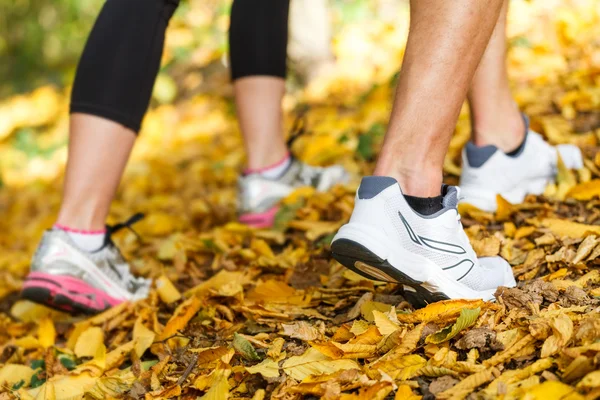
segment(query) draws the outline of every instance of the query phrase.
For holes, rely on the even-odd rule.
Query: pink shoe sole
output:
[[[240,215],[239,220],[242,223],[255,228],[269,228],[273,226],[276,213],[279,209],[279,206],[276,206],[262,213],[249,213]]]
[[[82,312],[90,314],[98,313],[103,311],[122,302],[122,300],[117,299],[79,279],[70,276],[60,275],[55,275],[39,272],[31,272],[27,277],[23,285],[21,296],[26,299],[63,311],[71,312]]]

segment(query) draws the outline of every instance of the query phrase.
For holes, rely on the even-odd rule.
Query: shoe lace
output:
[[[291,150],[294,143],[297,139],[306,133],[307,119],[307,114],[310,108],[308,105],[300,105],[297,112],[296,117],[293,124],[290,132],[290,136],[286,143],[289,150]]]
[[[139,235],[131,226],[141,220],[146,216],[142,213],[136,213],[124,222],[119,223],[112,225],[106,225],[107,233],[107,237],[111,237],[115,233],[122,229],[126,228],[135,234],[138,239],[141,239]]]
[[[106,226],[107,232],[106,238],[112,249],[115,253],[117,262],[115,264],[109,263],[110,267],[117,275],[119,279],[129,291],[135,291],[146,284],[146,279],[139,277],[135,277],[131,272],[129,266],[125,261],[119,250],[114,244],[111,239],[112,235],[121,230],[126,228],[133,232],[136,237],[141,240],[140,235],[131,226],[141,220],[146,216],[142,213],[136,213],[124,222]]]

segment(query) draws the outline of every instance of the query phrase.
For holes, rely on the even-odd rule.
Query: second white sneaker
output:
[[[580,149],[573,145],[565,144],[553,146],[546,142],[538,133],[528,129],[524,142],[516,154],[509,155],[492,145],[477,147],[470,141],[463,150],[463,162],[460,185],[464,201],[486,211],[495,211],[497,207],[496,195],[499,194],[512,204],[522,203],[528,193],[538,195],[543,193],[547,184],[555,179],[557,173],[558,153],[568,169],[579,169],[583,167],[583,161]]]
[[[333,257],[346,267],[370,279],[403,284],[406,297],[415,307],[442,300],[459,298],[492,300],[498,286],[512,287],[516,285],[510,265],[500,257],[477,258],[462,227],[457,209],[459,195],[458,188],[450,186],[442,187],[442,209],[432,215],[424,216],[414,211],[407,202],[397,181],[391,177],[364,177],[357,192],[355,206],[349,223],[340,228],[331,245]]]

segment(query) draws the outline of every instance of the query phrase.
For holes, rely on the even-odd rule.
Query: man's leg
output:
[[[498,286],[512,286],[516,284],[509,265],[499,257],[478,260],[462,228],[457,210],[458,190],[454,187],[442,186],[442,164],[467,90],[495,25],[502,5],[502,0],[457,0],[412,0],[410,32],[389,126],[375,171],[375,176],[363,178],[357,193],[355,205],[350,221],[338,231],[332,243],[332,254],[343,265],[368,278],[403,284],[405,297],[416,306],[450,298],[492,299]]]
[[[508,0],[504,0],[501,12],[495,28],[472,82],[468,95],[471,114],[473,137],[476,146],[494,145],[505,152],[509,152],[517,148],[523,141],[525,134],[524,122],[518,107],[512,96],[509,84],[506,60],[507,45],[506,40],[506,28],[508,5]]]
[[[465,201],[487,211],[494,211],[497,205],[496,196],[499,194],[511,203],[521,203],[528,194],[541,194],[548,183],[554,179],[557,169],[557,150],[567,166],[571,168],[582,168],[582,155],[577,147],[570,145],[562,145],[554,147],[545,142],[537,133],[529,131],[527,124],[511,94],[506,63],[507,44],[506,39],[506,25],[508,6],[508,0],[504,0],[504,4],[493,34],[474,77],[468,96],[471,114],[473,141],[468,143],[463,154],[463,164],[460,183]]]
[[[473,0],[445,1],[441,0],[412,0],[410,31],[390,121],[374,175],[389,176],[397,179],[406,194],[423,197],[439,196],[442,180],[442,164],[459,114],[473,76],[496,23],[503,0],[484,1]]]

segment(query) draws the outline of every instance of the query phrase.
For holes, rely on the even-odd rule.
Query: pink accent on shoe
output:
[[[252,227],[257,228],[265,228],[272,227],[274,223],[275,216],[278,210],[279,210],[279,206],[276,206],[266,211],[261,213],[248,213],[240,215],[239,220],[240,222]]]
[[[57,228],[64,231],[69,232],[81,234],[104,234],[106,233],[106,229],[98,230],[84,230],[80,229],[72,228],[56,223],[55,223],[53,227]]]
[[[40,289],[47,290],[51,296],[51,305],[58,306],[55,300],[58,295],[62,296],[75,305],[79,305],[91,310],[102,311],[109,307],[117,305],[125,301],[110,296],[105,292],[92,286],[81,280],[70,276],[60,275],[55,275],[39,272],[31,272],[24,283],[22,289]],[[67,304],[60,304],[60,307],[70,311],[74,308]]]
[[[254,168],[248,168],[243,171],[243,174],[249,175],[247,174],[261,173],[266,171],[270,169],[278,167],[287,161],[290,157],[290,153],[286,151],[286,155],[279,161],[271,165],[270,165],[260,168],[252,169]]]

